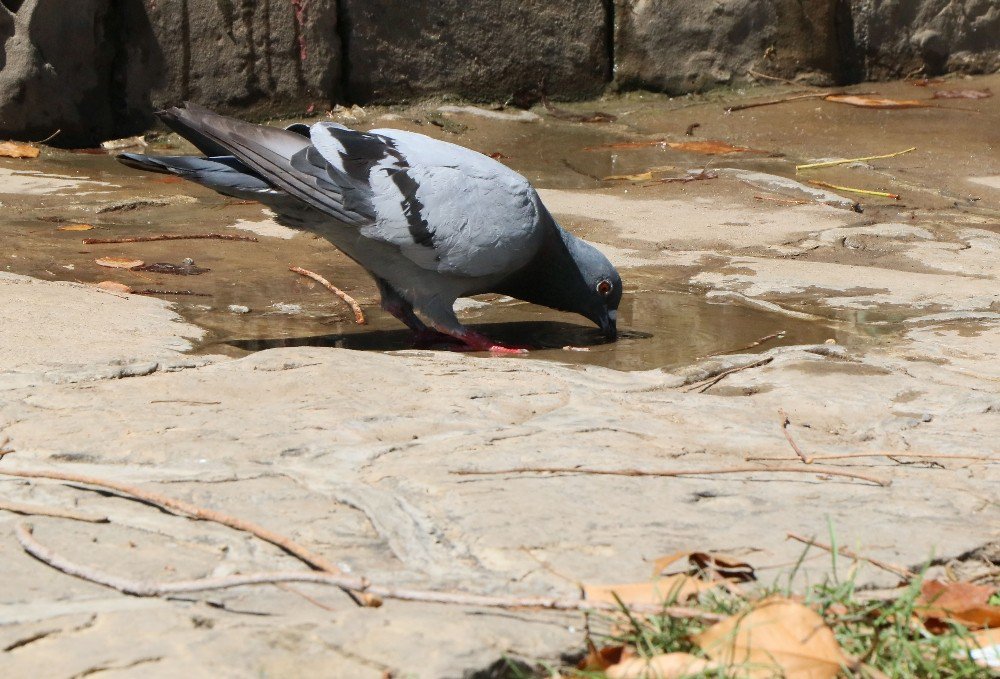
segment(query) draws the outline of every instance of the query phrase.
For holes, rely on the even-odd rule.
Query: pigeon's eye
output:
[[[598,284],[596,288],[597,292],[603,296],[607,296],[612,290],[612,285],[610,281],[606,280],[601,280]]]

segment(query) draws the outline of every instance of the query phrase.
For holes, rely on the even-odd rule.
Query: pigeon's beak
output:
[[[617,338],[617,310],[609,310],[602,314],[599,320],[599,325],[605,336],[608,341],[615,341]]]

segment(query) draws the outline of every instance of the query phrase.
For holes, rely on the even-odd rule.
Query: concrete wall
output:
[[[76,0],[0,0],[0,138],[38,139],[61,129],[53,144],[80,146],[140,131],[152,122],[152,109],[189,100],[247,117],[301,112],[338,103],[399,102],[441,93],[475,100],[532,103],[544,92],[554,99],[593,98],[610,85],[682,93],[744,81],[749,70],[823,85],[948,71],[989,72],[1000,70],[1000,2],[993,0]]]

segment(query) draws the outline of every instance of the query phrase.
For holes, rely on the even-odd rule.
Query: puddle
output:
[[[898,331],[902,320],[927,310],[887,316],[878,308],[827,322],[808,321],[732,303],[710,303],[703,291],[686,286],[697,274],[721,269],[730,254],[809,231],[859,224],[861,219],[916,225],[913,209],[938,219],[989,213],[1000,208],[992,190],[998,167],[976,153],[993,142],[982,140],[983,119],[997,116],[986,109],[981,117],[936,109],[914,112],[862,111],[815,100],[726,114],[722,97],[739,94],[678,99],[638,94],[570,108],[608,110],[619,117],[613,124],[579,124],[542,116],[532,123],[451,112],[460,134],[429,122],[444,115],[433,107],[372,111],[361,121],[344,121],[358,128],[395,127],[422,132],[501,157],[541,189],[564,224],[600,244],[622,263],[626,292],[619,315],[620,341],[608,345],[584,319],[494,297],[463,306],[462,321],[504,342],[540,347],[528,357],[633,370],[677,366],[714,353],[739,350],[781,330],[786,334],[750,351],[786,344],[814,343],[834,339],[843,345]],[[37,160],[0,159],[0,197],[2,201],[0,269],[49,280],[114,281],[172,300],[183,317],[208,331],[199,351],[239,355],[269,347],[310,345],[384,351],[410,348],[410,334],[394,319],[381,312],[372,280],[324,240],[278,226],[260,205],[235,202],[192,184],[129,170],[110,157],[45,149]],[[756,198],[795,188],[797,198],[812,198],[794,164],[821,158],[863,156],[917,145],[918,151],[870,166],[829,168],[821,176],[830,182],[887,189],[906,187],[903,202],[866,200],[864,215],[818,203],[788,207],[794,218],[776,217],[777,203]],[[704,157],[666,147],[606,148],[606,144],[639,139],[685,139],[684,130],[697,121],[697,135],[775,153]],[[600,179],[668,166],[679,175],[710,165],[721,176],[710,180],[649,185]],[[209,271],[196,277],[100,268],[94,261],[101,257],[129,257],[149,264],[192,262]],[[81,239],[212,232],[257,236],[260,242],[203,240],[87,245]],[[370,325],[356,326],[349,308],[316,284],[287,270],[295,265],[320,273],[362,303]],[[828,291],[804,288],[795,309],[829,317]],[[161,138],[149,153],[189,153],[190,147],[172,135]],[[902,82],[879,85],[886,95],[902,96],[914,88]],[[853,262],[833,244],[822,241],[830,258]],[[65,224],[90,224],[90,231],[59,231]],[[604,188],[582,197],[573,190]],[[982,85],[1000,84],[1000,77],[989,76]],[[565,345],[590,349],[569,352]],[[973,105],[993,107],[991,99]]]

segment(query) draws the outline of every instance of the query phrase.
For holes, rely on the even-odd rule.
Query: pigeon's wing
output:
[[[201,149],[215,155],[231,154],[253,174],[275,187],[346,224],[360,226],[371,223],[375,216],[370,212],[351,208],[363,205],[362,201],[351,200],[340,185],[323,169],[309,162],[307,156],[316,155],[309,138],[303,135],[300,129],[285,130],[248,123],[216,114],[199,106],[189,103],[183,108],[172,108],[158,114],[162,120]]]
[[[312,125],[311,136],[315,151],[307,151],[305,157],[317,170],[322,169],[340,186],[351,209],[373,215],[373,223],[361,227],[362,235],[398,246],[403,255],[425,269],[458,276],[476,277],[510,273],[527,263],[537,251],[542,239],[542,208],[536,193],[522,176],[494,160],[465,148],[415,133],[387,129],[361,133],[332,123]]]

